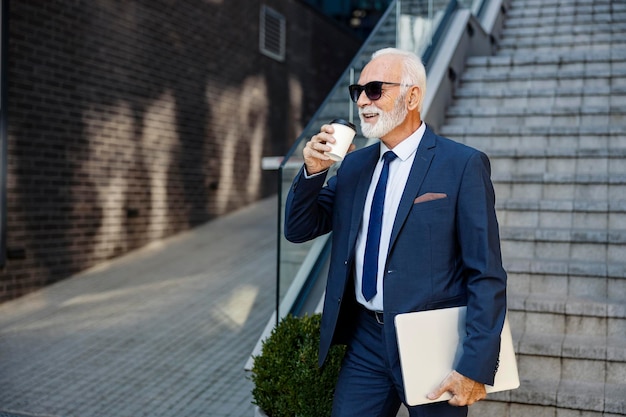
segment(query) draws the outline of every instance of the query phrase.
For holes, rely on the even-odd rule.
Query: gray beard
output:
[[[392,111],[384,112],[377,108],[375,109],[371,106],[359,109],[359,116],[361,123],[361,128],[363,135],[367,138],[382,138],[403,122],[409,111],[400,103],[405,99],[401,96],[399,96]],[[368,112],[368,108],[370,108],[379,114],[379,120],[373,125],[366,123],[366,122],[362,114]]]

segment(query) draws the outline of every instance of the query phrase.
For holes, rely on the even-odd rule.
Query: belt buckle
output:
[[[377,311],[373,311],[374,315],[376,319],[377,323],[383,325],[384,323],[384,319],[383,312]]]

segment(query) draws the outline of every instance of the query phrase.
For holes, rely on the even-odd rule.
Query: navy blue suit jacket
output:
[[[490,164],[486,155],[474,149],[437,135],[428,126],[418,149],[394,222],[384,276],[384,330],[389,358],[397,378],[401,380],[394,319],[399,313],[467,305],[467,335],[464,341],[464,353],[456,370],[462,374],[477,381],[492,385],[500,347],[500,335],[506,311],[506,274],[502,266],[498,226],[494,207],[495,197],[490,175]],[[354,322],[356,307],[353,270],[356,242],[368,189],[374,169],[380,155],[379,143],[348,154],[335,175],[326,182],[326,174],[306,179],[302,170],[295,179],[286,201],[285,237],[292,242],[303,242],[332,231],[332,251],[324,304],[319,358],[321,367],[332,343],[346,343]],[[427,193],[445,194],[444,198],[421,202],[414,200]]]

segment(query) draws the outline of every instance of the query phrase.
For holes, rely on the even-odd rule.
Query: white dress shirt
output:
[[[377,294],[367,302],[361,291],[363,270],[363,261],[365,250],[367,232],[373,196],[383,165],[382,155],[389,150],[384,143],[380,142],[380,153],[379,160],[375,168],[366,199],[360,228],[357,238],[355,260],[355,289],[357,301],[370,310],[383,311],[383,280],[391,234],[398,207],[416,154],[417,149],[425,131],[425,125],[422,121],[421,126],[410,136],[395,147],[393,151],[398,157],[389,163],[389,174],[385,197],[378,263],[377,284]]]

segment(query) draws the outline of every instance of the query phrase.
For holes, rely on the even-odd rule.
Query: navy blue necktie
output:
[[[387,151],[383,156],[384,161],[382,170],[373,196],[369,220],[363,266],[362,289],[362,294],[368,302],[377,293],[377,278],[379,253],[383,214],[385,197],[389,171],[389,163],[398,156],[391,151]]]

